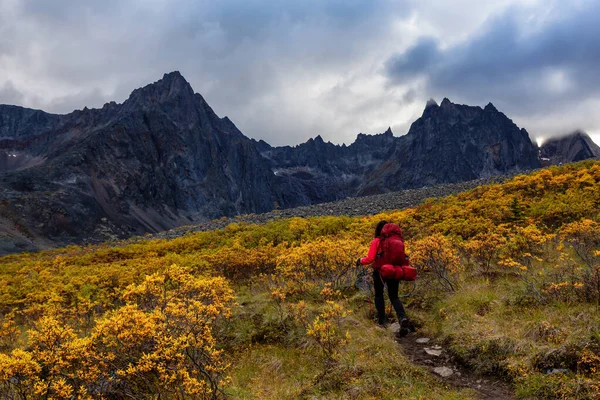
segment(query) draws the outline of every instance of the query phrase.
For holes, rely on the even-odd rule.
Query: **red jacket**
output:
[[[371,243],[369,251],[367,256],[361,259],[361,264],[366,265],[373,263],[372,267],[376,269],[382,266],[382,259],[378,259],[379,248],[380,242],[380,238],[376,237]]]

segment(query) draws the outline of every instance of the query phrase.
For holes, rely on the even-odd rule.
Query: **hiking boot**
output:
[[[400,328],[397,334],[398,337],[403,337],[414,331],[414,327],[413,329],[412,324],[408,319],[409,318],[402,318],[399,322]]]
[[[376,325],[377,328],[381,330],[387,330],[388,328],[388,324],[387,322],[379,323],[379,321]]]
[[[404,319],[406,319],[406,313],[402,304],[400,300],[396,298],[397,299],[392,300],[392,305],[395,311],[397,316],[397,320],[400,321]]]

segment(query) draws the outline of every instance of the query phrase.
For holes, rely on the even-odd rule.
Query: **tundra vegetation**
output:
[[[419,282],[404,304],[423,334],[434,338],[474,373],[499,377],[510,383],[519,398],[600,398],[600,162],[588,161],[517,176],[508,182],[480,187],[441,199],[430,199],[417,207],[364,217],[327,217],[278,219],[262,225],[234,223],[219,231],[192,233],[173,240],[152,239],[85,247],[73,246],[56,250],[7,256],[0,260],[0,397],[10,399],[159,398],[163,399],[214,398],[426,398],[465,399],[476,395],[468,390],[450,388],[424,368],[410,364],[390,332],[378,330],[370,318],[369,295],[355,286],[368,271],[355,265],[356,258],[366,253],[375,224],[381,219],[396,222],[403,228],[411,261],[419,271]]]

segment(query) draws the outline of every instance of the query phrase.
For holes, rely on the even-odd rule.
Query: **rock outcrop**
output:
[[[550,139],[543,143],[540,149],[540,157],[543,163],[547,165],[553,164],[557,164],[580,161],[591,158],[600,158],[600,147],[594,143],[586,133],[581,131],[577,131],[562,137]]]

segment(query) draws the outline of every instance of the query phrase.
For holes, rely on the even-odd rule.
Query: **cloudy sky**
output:
[[[600,22],[600,0],[395,0],[206,0],[0,0],[0,103],[15,104],[63,114],[82,107],[100,107],[111,99],[122,103],[133,89],[157,80],[166,72],[179,70],[220,116],[229,116],[246,135],[278,145],[299,143],[317,135],[335,143],[351,143],[359,132],[378,133],[390,126],[396,135],[403,135],[420,114],[429,98],[483,106],[491,102],[537,139],[584,129],[600,144]]]

